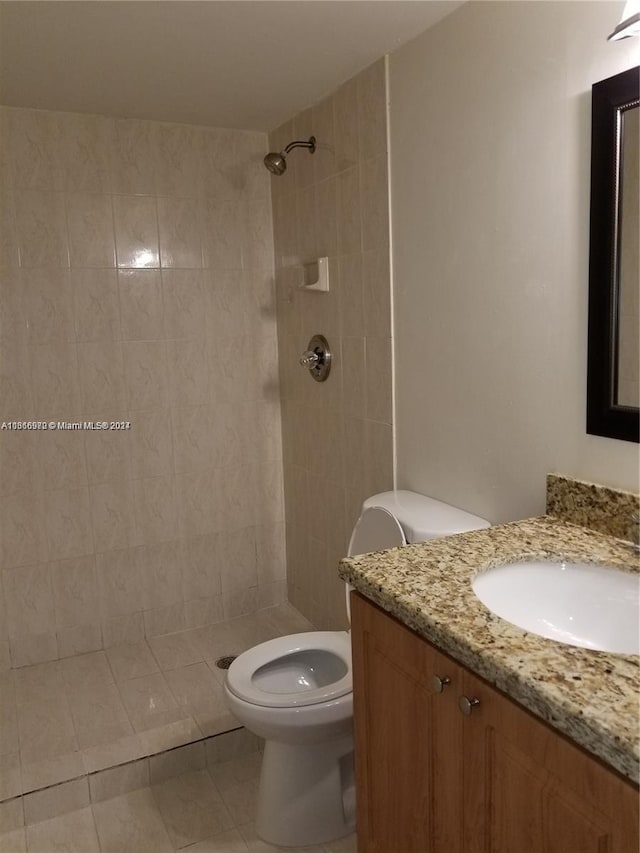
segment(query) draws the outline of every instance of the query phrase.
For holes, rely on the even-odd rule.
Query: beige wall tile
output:
[[[331,96],[313,107],[312,114],[314,133],[317,139],[316,150],[313,156],[314,179],[317,184],[336,173],[336,152],[334,122],[334,105],[335,97]]]
[[[51,581],[55,610],[56,627],[60,628],[69,627],[84,624],[95,611],[97,606],[97,587],[94,555],[50,563]]]
[[[128,395],[128,406],[130,410],[159,409],[165,406],[167,394],[167,368],[165,343],[161,341],[143,342],[125,342],[122,347],[124,360],[125,378]]]
[[[40,418],[46,420],[64,421],[75,420],[80,410],[80,396],[76,344],[57,343],[29,347],[31,383],[35,406],[41,414]]]
[[[64,198],[63,193],[51,193],[32,190],[23,190],[15,193],[16,227],[16,236],[20,257],[20,266],[25,267],[69,267],[69,253],[66,234]]]
[[[87,468],[88,480],[90,484],[95,484],[125,479],[131,474],[130,450],[132,442],[131,434],[127,432],[111,430],[84,431],[84,440]],[[115,415],[115,420],[127,420],[118,411]]]
[[[192,538],[214,533],[220,523],[220,512],[218,505],[217,495],[223,493],[219,478],[211,469],[194,473],[176,475],[175,480],[178,511],[179,531],[181,538]]]
[[[29,331],[27,326],[23,303],[23,278],[29,276],[28,272],[22,273],[18,270],[11,270],[4,268],[0,280],[0,341],[10,345],[24,344],[27,340]],[[7,226],[0,222],[0,229]],[[38,274],[36,270],[30,272]]]
[[[344,625],[344,607],[329,579],[334,580],[338,555],[344,552],[353,521],[351,507],[376,491],[391,488],[393,482],[391,417],[390,292],[388,253],[388,202],[386,156],[386,86],[384,60],[349,81],[320,105],[294,118],[295,137],[307,132],[323,133],[333,146],[333,157],[323,156],[321,143],[313,177],[301,159],[294,172],[272,182],[276,263],[278,340],[282,402],[282,451],[285,465],[288,589],[294,603],[318,625],[335,628]],[[330,262],[332,266],[332,289],[327,296],[299,292],[285,265],[319,246],[338,253]],[[329,336],[335,358],[329,382],[317,387],[292,367],[309,336],[321,327]],[[262,582],[258,594],[262,603],[278,599],[281,580]],[[368,380],[365,341],[366,335],[385,342],[370,359]],[[296,192],[297,234],[292,233],[289,215]],[[270,148],[278,147],[279,135],[291,133],[285,126],[270,136]],[[327,592],[314,585],[314,576],[325,578]],[[349,514],[345,509],[347,494],[341,484],[349,483]],[[334,250],[332,212],[333,208],[337,246]],[[325,507],[332,503],[337,507],[334,517]],[[335,173],[335,200],[331,176]],[[317,211],[309,213],[312,200]]]
[[[206,349],[204,339],[194,341],[167,341],[167,362],[169,373],[169,396],[172,406],[183,406],[204,404],[208,402],[209,378]]]
[[[126,548],[134,544],[135,532],[133,487],[131,480],[120,480],[98,485],[94,485],[89,487],[94,541],[96,552],[102,552]]]
[[[0,413],[5,420],[21,420],[26,419],[33,415],[35,411],[33,390],[30,382],[28,350],[26,346],[7,343],[0,343],[0,381],[2,385],[3,393],[0,399]]]
[[[153,123],[155,170],[155,192],[160,196],[194,197],[198,195],[200,171],[200,148],[196,128],[181,124]]]
[[[181,550],[177,541],[173,540],[144,546],[138,548],[138,557],[143,587],[143,602],[145,610],[150,610],[169,605],[182,601]]]
[[[301,190],[312,185],[315,177],[314,170],[314,156],[302,149],[296,153],[300,156],[292,157],[289,165],[293,167],[293,173],[295,177],[296,190]],[[293,130],[294,138],[300,140],[308,140],[310,136],[314,134],[313,109],[307,109],[293,116]]]
[[[241,231],[243,235],[242,258],[242,266],[246,269],[253,269],[272,270],[274,261],[271,203],[269,197],[265,196],[264,198],[248,198],[244,200],[242,212]]]
[[[80,115],[11,109],[3,111],[1,171],[11,190],[2,194],[2,245],[0,265],[18,270],[0,284],[0,417],[15,419],[131,421],[130,431],[63,432],[1,437],[0,556],[3,570],[49,566],[52,587],[45,620],[20,621],[0,627],[0,642],[16,665],[34,663],[179,629],[219,621],[224,614],[218,557],[181,548],[193,558],[183,571],[174,536],[203,537],[264,522],[267,529],[282,519],[281,462],[270,183],[261,161],[267,146],[263,134]],[[253,559],[246,573],[247,595],[236,581],[231,613],[258,606],[255,541]],[[262,561],[264,601],[277,561],[267,536]],[[327,184],[320,199],[324,228],[331,243],[333,187]],[[329,105],[317,120],[329,129],[333,111]],[[41,614],[45,599],[36,595],[34,612]],[[307,160],[309,186],[313,186],[313,159]]]
[[[63,183],[58,140],[59,129],[58,113],[49,111],[11,109],[3,111],[3,118],[6,123],[8,164],[12,184],[16,187],[46,190],[63,189]]]
[[[158,228],[155,198],[139,196],[115,196],[113,200],[117,261],[118,268],[159,268]]]
[[[71,272],[76,341],[113,341],[120,340],[120,316],[116,273],[112,270],[92,269],[75,270]]]
[[[112,646],[124,643],[136,643],[142,641],[145,635],[144,630],[144,622],[142,609],[131,613],[112,617],[108,616],[102,620],[102,633],[104,646],[106,650]]]
[[[52,491],[45,493],[45,518],[49,555],[50,559],[55,560],[90,554],[94,548],[89,505],[89,490],[85,487]]]
[[[155,186],[154,179],[154,163],[152,133],[152,123],[135,119],[118,119],[113,122],[113,134],[110,149],[111,179],[113,192],[128,194],[153,194]]]
[[[240,231],[240,208],[237,200],[221,200],[209,198],[204,201],[202,209],[203,223],[203,264],[205,268],[217,270],[228,269],[240,269],[242,265],[242,239]]]
[[[109,150],[112,143],[112,122],[102,116],[65,113],[58,115],[59,151],[62,185],[67,192],[82,191],[107,193],[110,189]]]
[[[365,381],[366,376],[365,369],[365,339],[361,337],[342,337],[342,368],[343,390],[343,413],[359,417],[365,417],[366,386]]]
[[[0,197],[0,268],[4,270],[17,269],[20,263],[19,247],[16,230],[14,192],[4,189]]]
[[[102,268],[115,266],[115,249],[111,197],[107,195],[83,193],[69,193],[66,197],[66,207],[70,262],[72,267],[95,267]]]
[[[159,270],[147,269],[126,270],[120,269],[118,275],[122,340],[159,340],[163,338],[163,305],[160,274]]]
[[[178,513],[176,505],[176,487],[174,475],[165,476],[135,480],[133,484],[135,501],[136,535],[137,541],[148,543],[161,542],[175,538],[178,533]],[[178,577],[175,582],[180,582]]]
[[[256,555],[258,582],[261,587],[268,583],[286,580],[286,553],[285,530],[284,522],[279,522],[273,525],[257,526],[255,530]]]
[[[173,443],[171,423],[171,414],[169,409],[152,412],[141,412],[136,415],[135,427],[132,431],[132,473],[135,478],[149,477],[172,473],[174,469],[173,462]]]
[[[180,544],[179,559],[182,570],[182,587],[184,600],[197,599],[220,594],[221,590],[220,571],[216,546],[216,534],[212,534],[205,536],[184,540]]]
[[[362,162],[360,166],[360,190],[362,217],[362,243],[364,251],[373,250],[388,246],[389,242],[388,179],[387,156],[383,154],[376,157]]]
[[[358,97],[358,113],[359,147],[360,158],[364,160],[385,153],[387,146],[386,94],[385,77],[385,59],[382,58],[370,66],[357,77]]]
[[[296,235],[298,254],[303,264],[313,261],[318,257],[318,234],[317,221],[316,190],[315,186],[311,185],[296,193],[295,199],[296,219]]]
[[[258,608],[258,591],[256,586],[254,588],[223,594],[223,610],[225,619],[229,619],[255,612]]]
[[[137,549],[131,548],[96,555],[96,564],[100,605],[103,616],[108,618],[132,614],[141,609],[141,582],[138,553]],[[111,645],[121,642],[128,641],[126,631],[124,636],[120,635],[111,639],[116,641],[104,644]]]
[[[160,244],[160,256],[162,268],[181,268],[198,269],[202,267],[202,250],[200,228],[200,206],[198,200],[191,198],[158,198],[158,213]]]
[[[224,406],[218,406],[214,416],[209,406],[188,406],[171,409],[172,421],[173,447],[175,470],[177,474],[191,473],[216,464],[215,448],[217,435],[225,432],[226,420],[222,413]]]
[[[390,424],[392,419],[392,396],[391,392],[392,382],[391,368],[392,364],[391,338],[366,338],[366,416],[370,419]]]
[[[33,491],[40,482],[40,474],[36,460],[39,444],[44,434],[37,434],[27,431],[21,431],[5,430],[0,432],[0,470],[3,474],[0,478],[0,496],[4,497],[20,491]]]
[[[149,610],[144,610],[144,626],[145,636],[148,638],[170,634],[184,630],[186,626],[184,616],[184,609],[182,600],[172,604]]]
[[[216,559],[220,567],[222,591],[225,594],[256,586],[257,576],[255,529],[250,527],[239,530],[218,534],[216,542]]]
[[[361,252],[361,218],[360,195],[360,182],[358,168],[354,166],[339,174],[337,178],[337,222],[338,250],[341,255]]]
[[[184,601],[184,627],[187,629],[197,628],[217,623],[222,621],[224,617],[223,606],[223,600],[221,595],[214,595],[216,596],[205,597]]]
[[[26,328],[26,341],[33,345],[60,342],[67,342],[75,340],[73,317],[71,283],[68,269],[24,269],[20,278],[22,294],[22,314],[21,319]]]
[[[355,77],[341,86],[334,95],[335,137],[335,146],[336,150],[335,159],[337,173],[356,165],[359,158],[358,129],[358,81]]]
[[[43,503],[40,494],[26,492],[17,492],[0,500],[0,555],[2,566],[6,568],[39,562],[47,558],[47,544],[43,529],[44,515]]]
[[[36,434],[34,443],[36,452],[36,459],[39,466],[39,482],[45,490],[87,485],[87,472],[85,458],[83,437],[79,431],[71,430],[46,430]]]
[[[316,186],[315,202],[316,206],[316,223],[317,231],[316,248],[319,256],[335,256],[337,252],[338,240],[336,219],[337,207],[337,182],[335,178],[329,178]]]
[[[33,566],[23,566],[18,568],[2,570],[2,581],[6,605],[6,620],[10,635],[28,634],[51,631],[55,626],[55,618],[49,568],[47,564]]]
[[[179,270],[169,269],[162,271],[162,288],[164,311],[164,334],[169,339],[195,339],[204,337],[206,320],[205,315],[205,295],[202,274],[196,270]]]

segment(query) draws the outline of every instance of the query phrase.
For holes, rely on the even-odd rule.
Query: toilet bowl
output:
[[[355,793],[353,763],[353,703],[350,635],[344,631],[317,631],[279,637],[253,647],[236,658],[227,672],[223,690],[229,709],[246,728],[265,739],[256,818],[256,833],[266,842],[281,846],[302,846],[328,843],[353,832],[355,825]],[[427,497],[406,491],[391,491],[366,499],[352,535],[348,551],[351,556],[489,526],[488,521]]]

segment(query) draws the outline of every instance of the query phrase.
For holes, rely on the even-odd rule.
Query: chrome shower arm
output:
[[[287,145],[284,149],[284,153],[287,154],[294,148],[299,147],[303,147],[309,149],[310,153],[314,153],[316,146],[316,140],[315,136],[311,136],[308,141],[299,140],[293,141]]]

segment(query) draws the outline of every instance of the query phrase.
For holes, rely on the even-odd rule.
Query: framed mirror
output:
[[[587,404],[587,433],[638,442],[640,438],[640,276],[639,272],[640,202],[639,198],[640,66],[597,83],[592,86],[592,121],[589,298]]]

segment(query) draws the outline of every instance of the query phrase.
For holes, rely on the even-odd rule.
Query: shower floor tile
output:
[[[201,629],[193,629],[74,657],[6,672],[0,678],[0,801],[27,793],[237,728],[239,724],[227,710],[222,693],[224,671],[215,666],[217,657],[236,655],[259,642],[295,632],[313,630],[313,626],[287,603]]]
[[[331,843],[301,848],[281,848],[266,843],[258,838],[253,824],[261,758],[257,753],[209,765],[208,769],[189,771],[149,787],[145,787],[21,828],[0,834],[0,851],[10,853],[51,853],[52,849],[81,853],[96,853],[100,850],[111,853],[176,853],[183,850],[192,853],[298,853],[357,853],[355,834]]]

